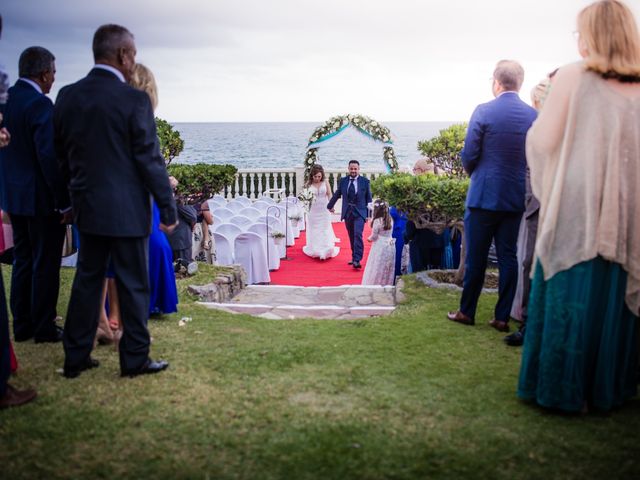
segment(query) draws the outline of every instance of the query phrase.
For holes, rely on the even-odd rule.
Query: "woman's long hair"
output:
[[[158,93],[157,86],[154,75],[149,68],[141,64],[135,64],[133,75],[130,80],[130,85],[149,94],[154,112],[158,103]]]
[[[319,164],[315,164],[311,167],[306,187],[310,187],[313,182],[313,178],[317,173],[321,173],[322,177],[321,181],[325,181],[325,173],[323,167]]]
[[[383,229],[387,230],[391,229],[393,224],[392,219],[389,212],[389,207],[387,203],[377,198],[373,204],[373,213],[371,222],[371,226],[373,226],[374,221],[379,218],[382,218]]]
[[[596,72],[607,78],[616,78],[623,81],[640,81],[640,36],[636,22],[630,9],[624,4],[617,0],[602,0],[594,3],[583,9],[578,15],[577,24],[580,40],[586,48],[587,54],[584,60],[586,68]]]

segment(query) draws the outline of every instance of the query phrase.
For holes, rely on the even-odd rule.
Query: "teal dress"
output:
[[[608,411],[637,395],[637,373],[638,355],[636,338],[638,317],[631,312],[624,301],[627,275],[620,265],[598,258],[580,263],[544,281],[542,265],[537,263],[530,294],[529,312],[518,387],[518,397],[533,401],[544,407],[579,413],[586,404],[599,410]]]

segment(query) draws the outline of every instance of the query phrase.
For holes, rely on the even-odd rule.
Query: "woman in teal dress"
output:
[[[545,106],[527,136],[527,159],[530,167],[533,192],[540,201],[539,227],[535,250],[536,265],[530,296],[528,318],[518,389],[519,396],[545,407],[570,412],[584,412],[591,408],[606,412],[637,395],[637,375],[638,361],[637,328],[640,303],[640,213],[636,210],[640,204],[640,39],[636,23],[630,10],[618,0],[595,1],[578,15],[579,51],[584,61],[562,67],[554,78]]]

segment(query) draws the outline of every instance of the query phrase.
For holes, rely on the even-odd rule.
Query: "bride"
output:
[[[306,244],[303,248],[303,252],[310,257],[316,257],[322,260],[334,257],[339,253],[340,248],[335,246],[336,239],[331,222],[331,218],[330,213],[327,209],[328,202],[332,195],[331,189],[328,182],[325,177],[324,168],[320,165],[316,164],[311,169],[307,186],[313,194],[313,198],[309,210],[306,234]]]

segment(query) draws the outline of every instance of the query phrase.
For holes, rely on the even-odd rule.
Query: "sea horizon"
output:
[[[224,121],[215,122],[175,122],[171,123],[180,134],[185,143],[184,151],[172,161],[176,163],[198,163],[229,164],[239,168],[251,168],[259,165],[263,168],[289,168],[302,165],[308,141],[316,127],[325,122],[301,121],[244,121],[240,122]],[[319,150],[319,163],[330,168],[342,167],[351,159],[359,160],[363,168],[379,168],[383,165],[382,156],[382,145],[352,129],[348,129],[331,144]],[[438,135],[439,131],[449,126],[464,121],[387,121],[382,123],[390,129],[398,162],[401,168],[409,168],[421,155],[417,148],[418,141],[428,140]]]

